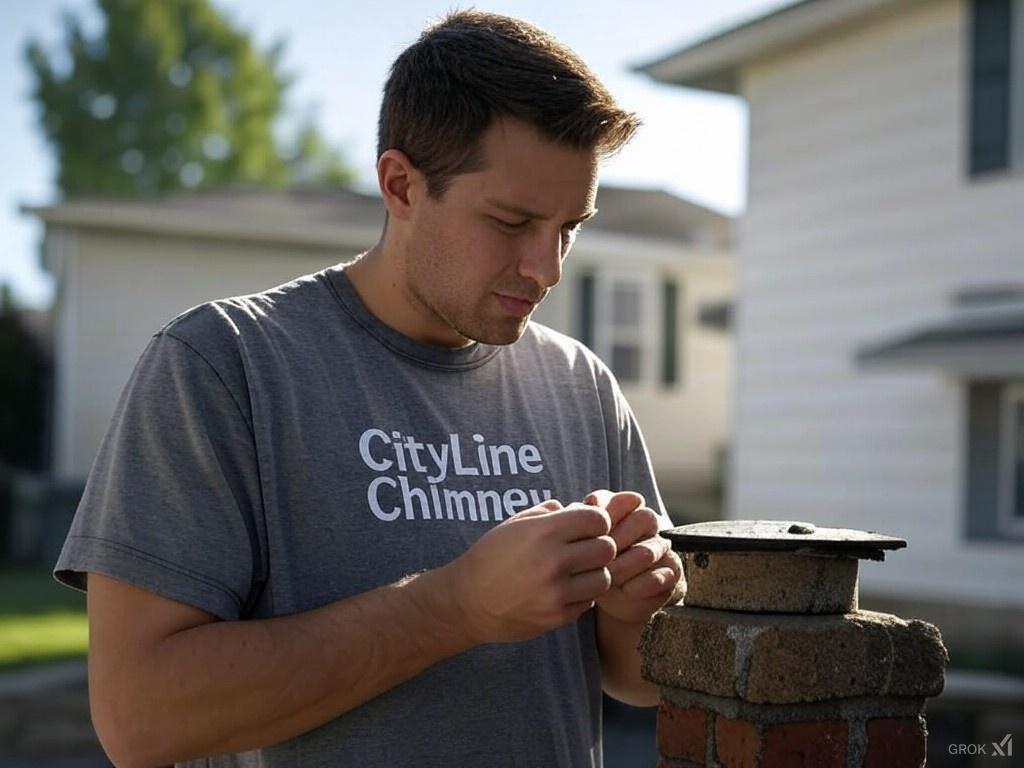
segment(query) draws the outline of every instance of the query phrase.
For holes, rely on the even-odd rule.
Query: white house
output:
[[[377,243],[384,218],[379,198],[344,190],[295,190],[288,192],[235,189],[182,195],[155,202],[70,201],[27,210],[45,221],[44,263],[56,279],[53,474],[63,481],[86,477],[119,394],[148,338],[169,319],[203,301],[258,291],[351,258]],[[731,300],[733,287],[728,218],[659,191],[600,188],[597,203],[600,213],[579,236],[559,287],[538,311],[538,320],[585,340],[614,367],[644,429],[670,508],[680,519],[713,515],[719,456],[729,433],[730,338],[713,323],[699,323],[701,311]]]
[[[692,44],[640,69],[659,81],[742,96],[749,108],[749,203],[736,232],[737,298],[733,325],[737,359],[728,518],[805,519],[824,525],[881,531],[908,539],[909,547],[860,568],[865,605],[933,619],[949,638],[977,639],[1020,654],[1024,639],[1024,0],[805,0]]]

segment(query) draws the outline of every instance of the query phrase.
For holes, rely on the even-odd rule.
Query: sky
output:
[[[746,107],[739,98],[662,85],[631,69],[721,30],[789,4],[792,0],[601,0],[554,2],[550,0],[511,0],[504,2],[477,0],[476,7],[523,18],[545,29],[578,52],[624,107],[639,114],[645,123],[629,146],[604,166],[601,181],[628,186],[659,188],[731,216],[742,213],[746,195]],[[391,61],[417,37],[423,26],[453,8],[470,5],[432,0],[391,0],[385,3],[315,0],[212,0],[213,4],[265,48],[281,37],[287,42],[282,67],[296,78],[287,100],[292,116],[312,115],[326,137],[343,150],[363,189],[374,189],[375,133],[380,94]],[[0,143],[4,171],[0,176],[0,282],[10,283],[20,304],[43,308],[53,301],[53,280],[40,268],[41,223],[19,211],[23,205],[54,202],[56,162],[38,127],[36,107],[29,99],[30,77],[22,55],[27,39],[37,39],[53,52],[60,50],[64,12],[84,18],[88,31],[100,28],[95,0],[0,0]]]

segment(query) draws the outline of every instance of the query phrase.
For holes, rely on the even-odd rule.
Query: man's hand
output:
[[[611,536],[615,542],[617,555],[608,567],[612,580],[611,588],[595,601],[598,608],[619,621],[630,624],[644,623],[656,611],[677,594],[677,587],[682,576],[682,564],[677,554],[671,551],[669,542],[658,535],[658,518],[654,511],[644,506],[644,499],[640,494],[632,492],[613,493],[605,489],[591,492],[584,500],[584,504],[596,506],[607,511],[611,521]]]
[[[608,567],[616,555],[616,542],[609,534],[612,524],[608,511],[596,506],[576,503],[564,508],[559,502],[551,500],[521,512],[491,529],[463,554],[444,568],[449,572],[451,591],[463,614],[464,628],[475,643],[502,642],[527,639],[575,620],[609,589],[613,580]]]

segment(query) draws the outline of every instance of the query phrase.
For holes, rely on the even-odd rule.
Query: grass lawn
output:
[[[75,658],[84,658],[87,650],[88,636],[84,595],[57,584],[48,571],[35,569],[20,569],[0,568],[0,672],[45,662]]]

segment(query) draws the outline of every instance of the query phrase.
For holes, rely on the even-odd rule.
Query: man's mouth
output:
[[[494,293],[499,302],[506,311],[515,316],[520,318],[525,317],[530,314],[536,303],[535,301],[499,293]]]

